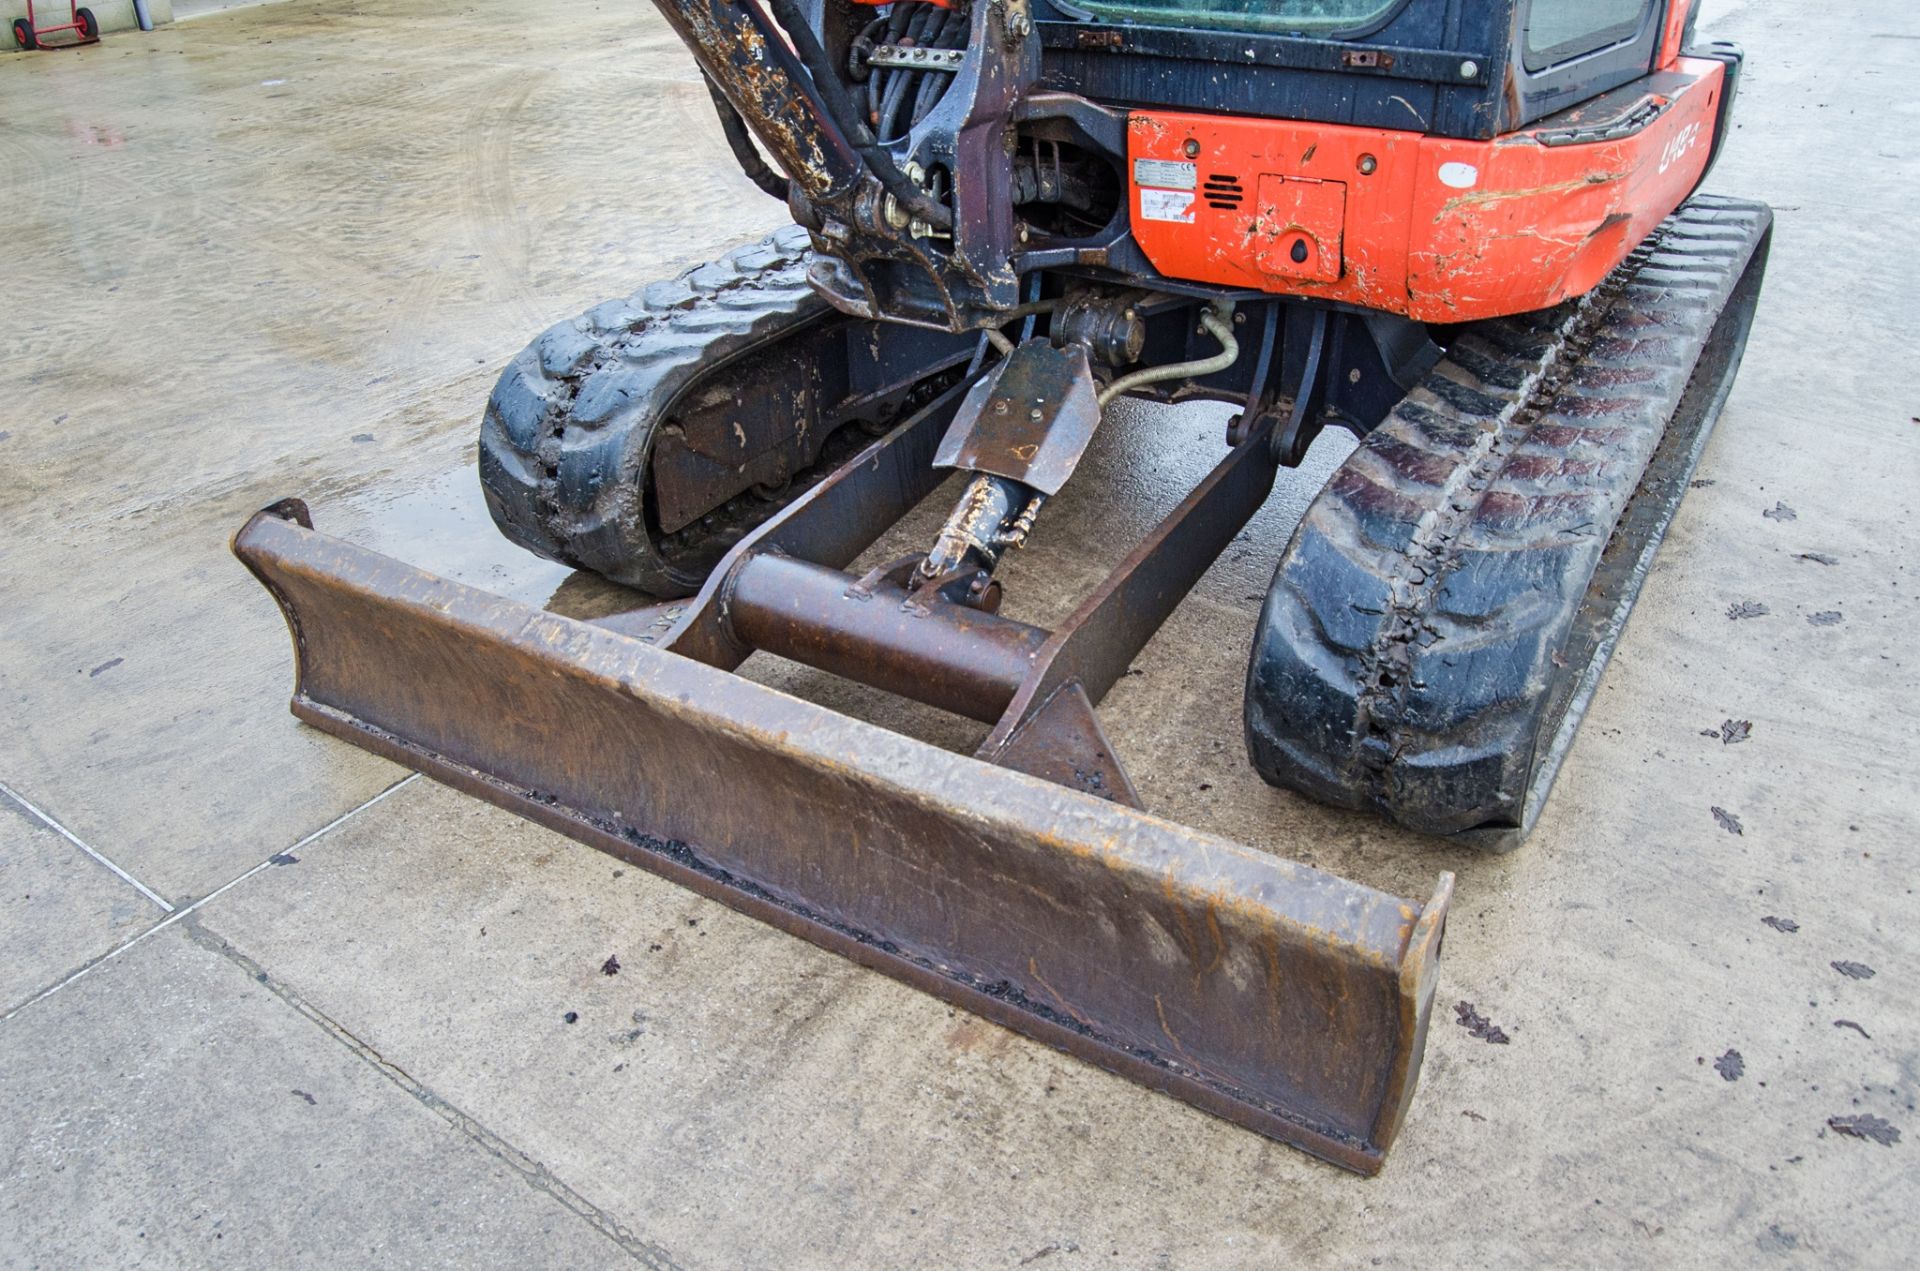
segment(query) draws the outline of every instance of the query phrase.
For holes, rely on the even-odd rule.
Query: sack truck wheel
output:
[[[99,29],[96,19],[90,9],[83,7],[75,9],[76,19],[79,24],[82,38],[87,41],[97,40],[99,36]]]
[[[37,48],[37,39],[33,26],[25,18],[15,19],[12,25],[13,34],[17,45],[23,50],[32,50]]]

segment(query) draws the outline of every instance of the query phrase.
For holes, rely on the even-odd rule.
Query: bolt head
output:
[[[1378,166],[1377,159],[1372,154],[1362,154],[1357,161],[1357,170],[1364,175],[1369,175],[1375,172]]]
[[[1183,144],[1183,152],[1187,157],[1192,158],[1197,157],[1200,152],[1200,143],[1195,139],[1190,138]]]
[[[1476,61],[1470,59],[1462,61],[1459,68],[1460,74],[1463,79],[1471,79],[1477,76],[1480,69]]]

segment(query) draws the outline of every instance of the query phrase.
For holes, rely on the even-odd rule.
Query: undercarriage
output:
[[[1282,554],[1256,636],[1245,710],[1249,757],[1265,778],[1324,801],[1381,812],[1409,828],[1514,847],[1532,825],[1738,363],[1763,273],[1769,214],[1759,206],[1703,197],[1688,205],[1601,287],[1552,311],[1437,330],[1262,297],[1210,302],[1075,284],[1025,307],[1000,343],[846,316],[805,287],[807,238],[794,229],[546,332],[501,377],[482,427],[481,470],[490,508],[508,538],[546,556],[669,599],[698,594],[719,563],[731,621],[671,645],[730,668],[756,647],[998,726],[981,755],[998,756],[1069,679],[1094,703],[1322,430],[1334,424],[1361,438]],[[999,618],[998,560],[1025,542],[1092,437],[1105,403],[1120,396],[1237,402],[1221,467],[1112,580],[1070,656],[1100,648],[1099,668],[1029,676],[1049,634]],[[945,529],[924,553],[856,579],[806,571],[803,562],[838,571],[955,470],[972,474]],[[832,515],[810,510],[837,466],[900,418],[917,420],[918,443],[887,481],[848,475],[856,489]],[[1047,773],[1108,797],[1135,801],[1119,763],[1097,742],[1085,756],[1047,748]],[[863,529],[821,553],[792,521],[804,523]]]

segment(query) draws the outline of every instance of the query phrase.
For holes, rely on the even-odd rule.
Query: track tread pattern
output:
[[[652,431],[699,374],[828,310],[826,302],[806,283],[808,235],[801,226],[786,226],[767,238],[593,308],[542,333],[506,367],[489,398],[480,429],[479,470],[489,511],[506,538],[539,555],[660,595],[682,595],[698,587],[705,560],[679,559],[647,534],[644,470]]]
[[[1446,356],[1344,463],[1306,513],[1279,564],[1261,620],[1249,673],[1246,723],[1251,758],[1266,779],[1336,805],[1373,809],[1417,831],[1453,833],[1488,825],[1520,825],[1555,678],[1570,673],[1559,654],[1597,563],[1663,432],[1755,237],[1756,205],[1700,196],[1680,209],[1594,292],[1547,312],[1481,323],[1457,335]]]

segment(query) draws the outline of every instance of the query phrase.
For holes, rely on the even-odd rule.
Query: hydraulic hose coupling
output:
[[[1199,378],[1225,370],[1237,361],[1240,349],[1233,331],[1234,303],[1228,299],[1211,302],[1203,311],[1200,318],[1200,326],[1221,345],[1220,352],[1207,358],[1146,368],[1115,379],[1099,394],[1098,403],[1102,408],[1125,393],[1148,384],[1174,379]]]

